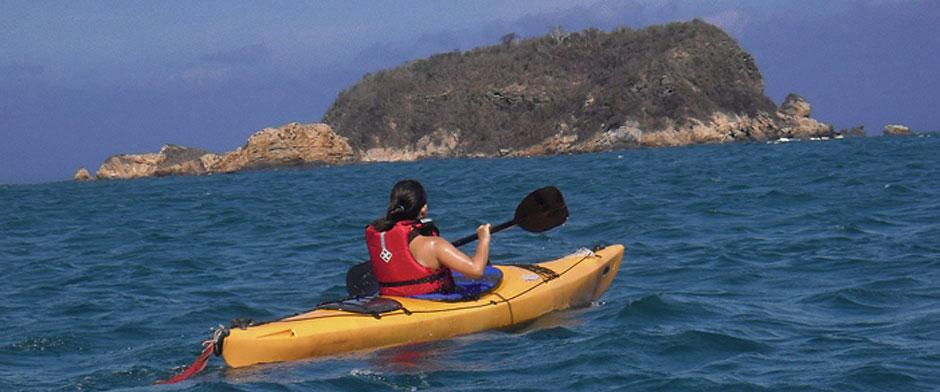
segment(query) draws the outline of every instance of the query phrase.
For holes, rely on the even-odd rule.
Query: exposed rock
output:
[[[884,136],[904,136],[913,134],[909,127],[903,125],[895,124],[890,124],[885,126],[883,132]]]
[[[460,131],[449,132],[442,130],[437,130],[431,134],[422,136],[413,146],[406,146],[403,148],[388,148],[376,147],[368,149],[359,153],[358,159],[365,162],[388,161],[409,161],[432,157],[444,157],[452,155],[460,140]]]
[[[867,135],[864,129],[864,125],[859,125],[847,130],[843,129],[838,133],[845,137],[866,137]]]
[[[610,131],[600,133],[585,143],[568,148],[563,151],[601,151],[616,147],[673,147],[694,144],[724,144],[739,141],[762,141],[775,140],[782,137],[807,139],[815,137],[830,137],[835,135],[830,125],[819,122],[809,117],[810,104],[796,95],[775,114],[775,119],[762,111],[754,115],[716,112],[706,121],[693,118],[686,118],[681,126],[669,121],[662,129],[645,132],[641,131],[635,122]],[[544,146],[540,151],[559,150]]]
[[[587,141],[582,146],[587,151],[601,151],[619,147],[633,147],[640,146],[643,138],[643,132],[640,130],[639,125],[636,121],[631,121],[614,129],[599,133]]]
[[[525,156],[530,156],[556,154],[575,151],[574,143],[578,140],[578,135],[571,132],[570,128],[565,124],[561,124],[557,133],[537,144],[508,155]]]
[[[87,181],[91,181],[95,179],[93,178],[85,167],[80,167],[76,172],[73,177],[73,181],[80,182]]]
[[[335,134],[329,126],[321,123],[312,124],[290,123],[278,128],[266,128],[251,135],[245,144],[234,151],[215,157],[204,157],[203,162],[210,172],[231,172],[278,167],[303,166],[322,164],[333,164],[352,161],[354,157],[352,150],[346,139]]]
[[[811,105],[802,97],[796,94],[790,93],[784,100],[779,109],[782,114],[794,118],[806,118],[811,116]]]
[[[191,148],[173,144],[169,144],[162,147],[158,153],[133,154],[123,154],[110,157],[100,166],[96,174],[96,178],[105,180],[163,176],[186,175],[194,175],[207,174],[206,166],[194,163],[199,161],[199,157],[210,153],[204,149]]]
[[[266,128],[251,135],[246,143],[234,151],[222,154],[216,154],[200,149],[190,148],[172,144],[164,146],[158,153],[136,154],[126,154],[110,157],[98,168],[97,179],[122,179],[161,176],[188,176],[259,169],[273,167],[297,166],[341,163],[351,161],[354,157],[352,150],[344,138],[337,135],[326,124],[309,124],[291,123],[278,128]]]
[[[161,167],[173,167],[185,165],[191,161],[196,160],[200,157],[211,152],[198,148],[191,148],[173,144],[169,144],[160,149],[160,154],[164,157],[161,163]]]
[[[108,158],[99,168],[96,174],[96,177],[103,180],[136,178],[153,176],[162,159],[159,153],[148,153],[146,154],[122,154]]]
[[[724,144],[739,141],[761,141],[775,138],[780,132],[776,124],[766,113],[761,112],[753,116],[715,112],[707,122],[696,119],[687,119],[681,127],[671,123],[662,129],[644,133],[639,137],[638,146],[643,147],[671,147],[695,144]]]
[[[832,126],[828,124],[822,123],[810,117],[811,113],[811,106],[803,97],[791,93],[785,99],[777,113],[777,117],[780,121],[779,128],[780,133],[777,138],[781,137],[803,139],[819,137],[834,137],[836,134]]]

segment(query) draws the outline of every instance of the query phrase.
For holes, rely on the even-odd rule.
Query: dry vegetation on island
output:
[[[608,32],[592,29],[567,34],[558,26],[544,36],[518,41],[513,33],[504,36],[501,44],[465,51],[444,53],[365,76],[361,81],[342,92],[322,119],[368,157],[370,150],[380,153],[433,145],[437,149],[429,155],[461,156],[593,151],[618,147],[676,145],[707,142],[715,143],[775,138],[795,131],[790,117],[778,114],[776,106],[763,92],[763,79],[752,57],[721,29],[699,20],[633,30],[625,27]],[[823,125],[807,131],[814,133],[830,133],[832,128]]]

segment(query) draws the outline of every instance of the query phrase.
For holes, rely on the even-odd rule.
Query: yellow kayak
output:
[[[215,350],[231,367],[241,367],[259,363],[280,362],[447,338],[484,330],[504,328],[529,321],[553,311],[587,305],[596,300],[606,291],[618,271],[624,250],[623,245],[613,245],[594,252],[583,250],[561,259],[522,267],[509,265],[496,266],[502,273],[502,279],[493,289],[473,301],[445,302],[407,297],[381,296],[369,301],[383,305],[393,304],[388,308],[363,312],[322,308],[280,320],[257,325],[234,326],[217,335]]]

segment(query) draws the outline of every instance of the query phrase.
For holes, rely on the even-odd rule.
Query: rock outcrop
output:
[[[838,133],[845,137],[867,137],[867,133],[864,130],[864,125],[859,125],[849,129],[843,129]]]
[[[162,147],[158,153],[133,154],[123,154],[110,157],[100,166],[96,173],[96,178],[105,180],[180,175],[195,175],[207,173],[206,167],[199,162],[199,158],[210,153],[206,150],[186,147],[173,144],[169,144]]]
[[[85,167],[80,167],[73,176],[73,181],[79,182],[90,181],[94,180],[94,178],[93,178]]]
[[[670,121],[661,129],[644,132],[637,121],[631,121],[617,128],[597,133],[587,138],[583,138],[566,125],[560,126],[558,132],[530,146],[518,150],[504,149],[495,154],[475,153],[467,156],[528,156],[605,151],[613,148],[632,147],[673,147],[694,144],[724,144],[739,141],[765,141],[783,138],[796,139],[806,139],[837,136],[832,126],[811,118],[811,105],[800,96],[791,93],[773,117],[763,112],[753,115],[715,112],[707,121],[689,117],[682,126]],[[389,161],[412,160],[430,156],[454,156],[458,146],[459,134],[449,134],[440,130],[433,135],[437,139],[451,141],[439,145],[437,149],[421,149],[417,154],[410,146],[400,149],[371,149],[362,154],[364,161]],[[377,150],[383,154],[376,154]]]
[[[903,136],[912,135],[913,133],[909,127],[903,125],[895,124],[889,124],[884,127],[883,134],[885,136]]]
[[[361,150],[356,154],[358,160],[365,162],[388,161],[409,161],[432,157],[444,157],[452,155],[460,140],[460,132],[448,132],[441,129],[430,134],[425,135],[418,139],[414,145],[405,146],[402,148],[395,148],[373,147],[365,150]]]
[[[245,144],[234,151],[215,157],[208,157],[205,159],[208,172],[217,173],[283,167],[312,166],[348,162],[354,159],[353,151],[346,139],[337,135],[328,125],[319,123],[313,124],[290,123],[278,128],[266,128],[251,135]]]
[[[835,136],[835,133],[831,125],[822,123],[811,117],[811,106],[803,97],[791,93],[786,98],[780,107],[776,114],[778,120],[780,135],[774,135],[779,137],[796,138],[829,137]]]
[[[283,167],[313,166],[348,162],[356,158],[351,148],[345,139],[335,134],[327,124],[310,124],[290,123],[278,128],[266,128],[250,136],[245,144],[233,151],[221,154],[212,153],[205,150],[170,144],[165,146],[157,153],[133,154],[123,154],[108,158],[99,168],[96,174],[97,179],[124,179],[146,177],[175,176],[189,176]]]

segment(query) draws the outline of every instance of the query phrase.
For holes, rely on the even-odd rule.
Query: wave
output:
[[[618,319],[629,324],[634,324],[642,322],[668,323],[672,321],[695,320],[714,316],[716,313],[703,306],[696,303],[685,303],[666,299],[663,294],[647,295],[639,300],[630,301],[622,306],[616,314]]]
[[[854,315],[879,315],[901,309],[909,305],[905,296],[891,291],[869,289],[856,287],[857,288],[844,288],[815,294],[802,298],[798,302],[803,304],[819,306],[837,314]]]

